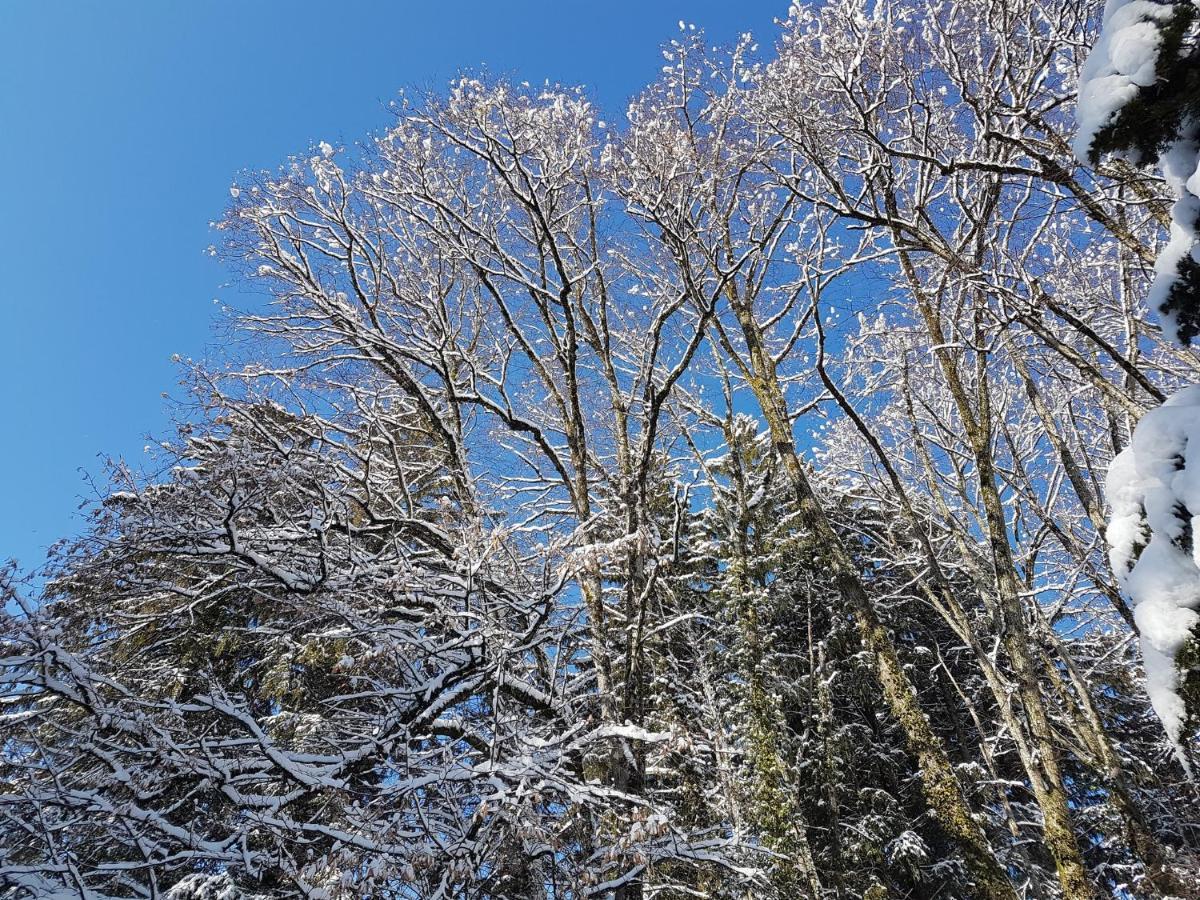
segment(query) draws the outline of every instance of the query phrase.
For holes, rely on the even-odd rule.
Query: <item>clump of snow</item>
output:
[[[1170,17],[1170,7],[1150,0],[1107,0],[1101,32],[1082,69],[1079,81],[1077,111],[1078,129],[1073,148],[1081,161],[1086,161],[1097,133],[1110,122],[1122,107],[1136,96],[1138,89],[1154,83],[1161,37],[1158,24]]]
[[[184,877],[167,891],[167,900],[236,900],[240,893],[237,887],[227,873],[210,874],[206,873],[195,873]]]
[[[1178,324],[1174,315],[1163,310],[1163,305],[1178,277],[1180,261],[1190,253],[1195,262],[1200,262],[1200,246],[1197,242],[1196,224],[1200,219],[1200,144],[1190,135],[1184,135],[1161,156],[1158,163],[1165,180],[1177,198],[1172,207],[1168,242],[1160,251],[1154,265],[1155,275],[1148,299],[1152,308],[1159,310],[1165,333],[1173,336],[1178,333]]]
[[[1178,746],[1191,712],[1181,694],[1180,653],[1191,639],[1200,639],[1200,554],[1195,533],[1200,507],[1200,386],[1176,392],[1162,407],[1147,414],[1135,428],[1130,446],[1114,459],[1107,478],[1107,493],[1112,512],[1107,532],[1112,568],[1134,604],[1134,618],[1140,632],[1149,697],[1172,742]],[[1095,154],[1097,137],[1143,89],[1156,83],[1162,49],[1163,29],[1175,12],[1173,4],[1146,0],[1107,0],[1100,34],[1080,73],[1074,152],[1085,163]],[[1194,320],[1185,323],[1167,305],[1189,262],[1200,263],[1200,123],[1184,118],[1168,147],[1154,160],[1133,159],[1136,164],[1155,162],[1175,196],[1168,242],[1158,255],[1148,301],[1160,314],[1165,335],[1186,344],[1196,331]]]
[[[1200,636],[1200,546],[1196,539],[1200,502],[1200,385],[1179,390],[1160,407],[1146,414],[1136,426],[1130,445],[1114,459],[1107,476],[1107,494],[1112,512],[1107,534],[1113,570],[1134,604],[1134,617],[1140,632],[1149,697],[1172,742],[1178,744],[1186,719],[1185,703],[1179,694],[1180,676],[1175,658],[1189,639]]]
[[[1151,0],[1107,0],[1100,34],[1082,69],[1078,87],[1077,116],[1078,127],[1073,147],[1077,158],[1087,163],[1098,135],[1141,90],[1154,84],[1162,40],[1161,27],[1172,17],[1172,5]],[[1177,139],[1155,160],[1132,159],[1138,164],[1155,162],[1177,199],[1172,209],[1169,239],[1156,260],[1154,281],[1148,297],[1151,307],[1159,312],[1165,333],[1184,344],[1176,314],[1163,308],[1179,278],[1181,261],[1189,254],[1200,264],[1200,245],[1196,229],[1200,216],[1200,151],[1196,123],[1185,121]]]

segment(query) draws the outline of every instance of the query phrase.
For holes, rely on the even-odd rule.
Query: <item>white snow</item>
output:
[[[1200,547],[1195,539],[1200,513],[1200,385],[1181,389],[1159,408],[1148,412],[1136,426],[1130,446],[1114,459],[1107,476],[1107,494],[1112,513],[1107,534],[1113,570],[1134,603],[1134,617],[1141,635],[1148,694],[1173,743],[1177,743],[1184,723],[1184,704],[1178,693],[1179,677],[1174,657],[1200,624]]]
[[[1160,251],[1154,265],[1155,275],[1148,298],[1151,307],[1159,311],[1165,332],[1172,336],[1176,334],[1178,325],[1174,315],[1163,311],[1162,307],[1177,277],[1177,267],[1180,260],[1189,253],[1200,263],[1195,225],[1200,218],[1200,144],[1190,136],[1184,136],[1173,144],[1158,160],[1165,179],[1177,198],[1172,207],[1168,242]]]
[[[1098,131],[1110,122],[1122,106],[1135,96],[1139,88],[1153,84],[1161,37],[1157,23],[1169,18],[1170,7],[1148,0],[1107,0],[1101,32],[1081,71],[1079,83],[1077,112],[1078,129],[1074,144],[1075,151],[1080,160],[1086,162],[1091,145]]]
[[[1077,157],[1085,163],[1098,132],[1112,121],[1122,107],[1136,96],[1141,88],[1154,84],[1161,41],[1160,25],[1171,17],[1172,6],[1147,0],[1108,0],[1105,9],[1102,30],[1082,69],[1079,80],[1077,110],[1078,128],[1073,147]],[[1200,215],[1200,150],[1195,123],[1184,122],[1183,132],[1157,160],[1131,160],[1137,164],[1155,162],[1178,200],[1172,207],[1169,238],[1156,259],[1154,280],[1148,298],[1151,307],[1159,312],[1165,333],[1179,342],[1179,324],[1174,314],[1162,309],[1178,277],[1178,264],[1189,252],[1200,263],[1195,227]]]

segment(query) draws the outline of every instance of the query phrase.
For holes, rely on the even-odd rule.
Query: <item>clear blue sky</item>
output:
[[[136,466],[149,436],[168,434],[168,410],[161,393],[178,390],[171,354],[203,359],[211,348],[215,297],[242,306],[220,265],[202,253],[214,241],[207,224],[220,215],[237,171],[274,166],[318,140],[353,142],[388,123],[383,106],[403,86],[440,86],[460,69],[484,66],[493,72],[588,85],[611,117],[662,64],[657,45],[673,36],[681,19],[705,28],[714,42],[725,43],[747,29],[768,44],[774,42],[774,20],[787,12],[787,0],[609,0],[602,2],[339,0],[0,0],[0,401],[0,560],[12,555],[28,568],[42,563],[47,545],[81,528],[77,506],[89,492],[82,472],[101,473],[103,455],[123,456]]]

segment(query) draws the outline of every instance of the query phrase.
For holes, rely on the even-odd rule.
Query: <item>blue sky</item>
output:
[[[91,495],[83,473],[101,474],[104,455],[122,456],[138,466],[148,436],[168,434],[168,408],[162,392],[178,392],[172,353],[203,360],[213,347],[214,297],[244,306],[220,265],[203,254],[239,169],[271,167],[319,140],[352,142],[388,124],[384,105],[403,86],[436,87],[465,67],[586,85],[611,115],[660,68],[659,44],[675,35],[679,19],[694,23],[721,44],[748,30],[768,44],[774,40],[773,20],[786,14],[787,0],[609,0],[603,3],[461,0],[457,2],[262,0],[0,0],[0,168],[4,181],[0,220],[0,423],[0,559],[15,557],[27,568],[42,563],[47,545],[80,529],[79,501]]]

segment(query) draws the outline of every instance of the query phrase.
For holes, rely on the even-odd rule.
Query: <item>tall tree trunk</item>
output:
[[[919,703],[915,688],[904,670],[889,632],[880,620],[850,556],[818,500],[805,473],[794,445],[790,417],[775,366],[763,345],[761,331],[747,304],[734,301],[734,307],[748,350],[751,366],[751,385],[768,424],[772,442],[797,503],[797,522],[815,539],[832,574],[836,591],[853,618],[863,643],[872,655],[878,680],[891,713],[902,729],[909,750],[918,761],[924,796],[938,823],[962,852],[979,897],[989,900],[1016,900],[1015,890],[997,859],[980,824],[973,817],[968,802],[944,748]]]
[[[1039,684],[1038,671],[1031,654],[1031,635],[1025,620],[1021,587],[1012,553],[992,450],[990,389],[986,371],[987,355],[979,351],[976,358],[976,393],[970,398],[953,354],[946,347],[946,339],[936,310],[922,288],[906,252],[901,251],[900,258],[918,307],[937,349],[935,354],[965,430],[976,466],[980,498],[983,504],[996,592],[995,615],[999,636],[1009,658],[1033,753],[1026,762],[1030,785],[1042,813],[1044,838],[1055,864],[1063,894],[1067,900],[1092,900],[1095,895],[1074,833],[1061,776],[1058,753]]]

